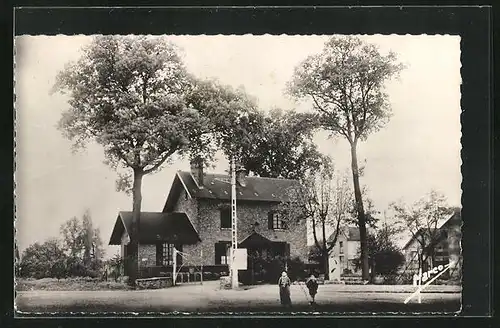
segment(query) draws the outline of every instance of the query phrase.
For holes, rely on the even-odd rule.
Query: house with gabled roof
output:
[[[341,229],[339,233],[335,244],[330,252],[329,261],[329,266],[330,272],[329,274],[330,280],[341,280],[341,277],[346,274],[360,274],[360,270],[355,266],[355,260],[359,257],[360,243],[360,233],[358,227],[347,226]],[[335,234],[331,234],[326,243],[332,243],[335,237]]]
[[[177,263],[186,269],[191,265],[203,266],[205,271],[220,272],[228,272],[229,252],[231,241],[231,187],[229,175],[205,173],[202,165],[191,163],[191,171],[178,171],[175,175],[163,209],[159,212],[142,212],[140,221],[138,262],[142,276],[159,276],[169,274],[173,264],[172,252],[173,246],[191,258],[191,262],[182,264],[183,258],[178,256]],[[299,186],[296,180],[247,176],[245,170],[237,170],[236,181],[238,232],[239,248],[246,248],[250,258],[254,256],[282,256],[297,257],[307,262],[307,230],[305,222],[290,222],[284,219],[279,208],[282,203],[288,200],[288,190]],[[121,245],[123,258],[127,256],[131,218],[131,212],[119,212],[110,240],[110,245]],[[248,263],[248,270],[252,270],[252,263]]]
[[[405,255],[405,264],[404,271],[407,273],[418,273],[419,267],[419,263],[418,254],[424,252],[425,263],[423,263],[423,271],[441,265],[454,264],[452,268],[440,277],[447,278],[460,279],[462,266],[461,243],[461,231],[462,221],[460,209],[456,209],[452,215],[447,218],[440,225],[435,228],[421,228],[410,238],[402,248]],[[425,248],[422,247],[422,241],[424,241]]]

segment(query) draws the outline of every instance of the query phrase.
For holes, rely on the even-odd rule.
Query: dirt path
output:
[[[202,285],[188,285],[165,289],[155,290],[129,291],[35,291],[19,292],[16,301],[18,310],[25,312],[131,312],[163,312],[170,313],[175,311],[184,312],[272,312],[285,310],[279,304],[277,287],[268,285],[253,287],[243,290],[220,290],[214,283],[206,283]],[[402,302],[411,293],[395,292],[378,292],[362,291],[361,286],[356,286],[356,291],[346,291],[334,285],[321,285],[316,300],[319,305],[312,307],[309,303],[309,299],[302,287],[294,284],[291,288],[291,294],[293,305],[292,311],[350,312],[454,312],[460,309],[460,294],[451,292],[441,293],[428,293],[422,294],[422,304],[418,304],[416,298],[406,305]]]

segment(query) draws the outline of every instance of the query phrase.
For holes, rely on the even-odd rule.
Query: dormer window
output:
[[[286,226],[286,222],[283,217],[282,213],[278,211],[272,211],[268,213],[268,228],[274,230],[283,230],[287,228]]]

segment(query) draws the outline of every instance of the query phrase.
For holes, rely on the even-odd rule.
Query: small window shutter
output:
[[[219,252],[219,246],[218,248],[219,243],[215,243],[215,248],[214,246],[215,250],[214,252],[215,254],[215,262],[214,262],[216,265],[221,264],[221,259],[220,255],[221,256]]]
[[[268,229],[273,229],[273,212],[269,212],[268,215]]]
[[[158,266],[162,265],[162,245],[161,243],[157,243],[156,246],[156,265]]]

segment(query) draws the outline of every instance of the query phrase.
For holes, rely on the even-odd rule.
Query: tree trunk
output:
[[[325,280],[329,280],[329,275],[330,271],[329,264],[329,256],[328,252],[325,252],[323,255],[323,264],[325,275]]]
[[[130,235],[130,241],[128,249],[129,253],[128,260],[129,281],[130,285],[135,286],[135,281],[138,277],[139,266],[138,257],[139,236],[140,218],[142,199],[142,179],[144,175],[142,171],[134,168],[133,187],[133,200],[132,219]]]
[[[373,259],[369,262],[371,262],[371,270],[370,281],[372,284],[375,280],[376,274],[376,263]]]
[[[359,178],[359,172],[357,158],[357,141],[353,141],[351,144],[351,165],[353,177],[354,192],[355,196],[356,206],[358,217],[358,224],[360,232],[361,260],[362,276],[364,280],[369,280],[369,271],[368,250],[367,239],[366,222],[364,209],[360,185]]]

